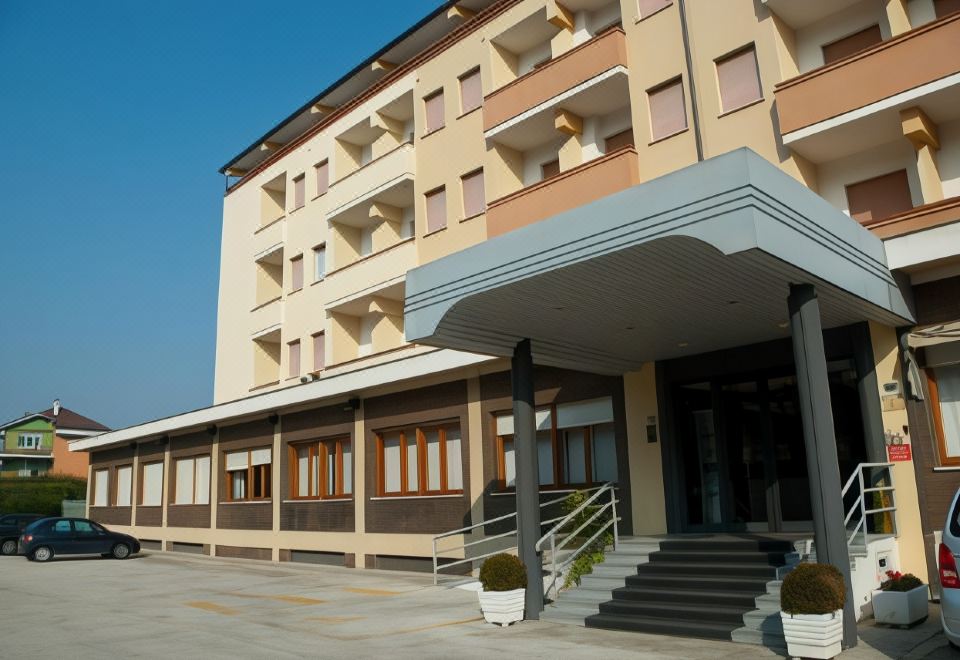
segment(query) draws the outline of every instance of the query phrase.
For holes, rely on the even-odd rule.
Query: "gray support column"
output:
[[[812,284],[791,285],[788,304],[808,470],[817,557],[819,562],[831,564],[838,568],[843,575],[846,587],[846,604],[844,610],[844,648],[851,648],[857,645],[857,632],[842,497],[842,485],[839,470],[828,378],[818,301]]]
[[[525,597],[525,620],[538,620],[543,607],[543,584],[541,559],[535,547],[540,537],[539,478],[535,425],[533,364],[529,338],[517,343],[514,351],[511,374],[513,398],[516,503],[518,518],[518,553],[526,568],[528,581]]]
[[[868,323],[864,322],[852,327],[853,352],[856,371],[860,408],[863,424],[867,457],[869,462],[887,462],[880,397],[869,327]],[[840,475],[845,479],[850,475]]]

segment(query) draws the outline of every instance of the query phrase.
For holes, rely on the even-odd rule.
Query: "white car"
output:
[[[952,646],[960,649],[960,573],[957,566],[960,561],[960,489],[954,496],[944,527],[942,541],[939,547],[939,572],[941,587],[941,615],[944,632]]]

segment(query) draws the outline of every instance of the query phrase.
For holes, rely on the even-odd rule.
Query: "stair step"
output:
[[[650,555],[650,561],[654,563],[664,562],[679,563],[694,563],[703,564],[716,563],[757,564],[767,566],[781,566],[788,565],[793,558],[799,561],[799,556],[795,553],[753,551],[740,551],[724,553],[705,551],[681,550],[683,551],[665,550]]]
[[[581,619],[599,612],[599,606],[595,605],[579,603],[575,603],[568,601],[559,601],[544,608],[544,611],[550,610],[552,612],[561,612],[570,615],[579,616]]]
[[[629,600],[621,600],[617,599],[600,604],[599,609],[600,614],[608,614],[659,619],[682,620],[693,622],[706,622],[731,625],[737,627],[744,626],[744,614],[749,611],[749,607],[683,604]]]
[[[777,567],[761,564],[750,564],[739,562],[691,563],[653,560],[638,569],[639,574],[668,574],[680,576],[712,576],[735,577],[752,577],[772,579],[778,577]]]
[[[585,626],[585,617],[574,614],[571,614],[561,610],[553,610],[545,609],[541,614],[541,619],[547,621],[563,624]]]
[[[768,578],[735,576],[730,577],[708,576],[681,576],[665,574],[654,574],[646,573],[625,577],[626,586],[647,587],[674,589],[683,589],[695,591],[712,590],[742,592],[747,592],[759,595],[767,590]]]
[[[585,621],[586,627],[629,631],[645,633],[713,639],[731,640],[731,631],[741,626],[710,623],[683,621],[611,614],[599,614],[588,617]]]
[[[761,538],[747,538],[717,539],[713,538],[701,539],[668,539],[661,542],[660,546],[662,551],[684,551],[728,553],[757,551],[770,552],[794,552],[795,548],[791,542],[777,539]]]
[[[766,593],[756,597],[755,602],[757,609],[761,611],[775,611],[779,612],[781,608],[779,593],[775,594]]]
[[[614,578],[589,574],[581,577],[581,588],[585,588],[593,590],[605,590],[610,592],[614,589],[624,586],[625,582],[636,576],[631,574],[625,578]]]
[[[598,590],[581,587],[574,588],[561,592],[556,601],[557,603],[564,602],[575,602],[587,604],[596,604],[613,599],[613,593],[609,590]]]
[[[786,650],[786,643],[782,633],[781,634],[769,633],[744,627],[732,631],[731,635],[732,641],[747,644],[761,645],[776,651],[781,651],[785,656]]]
[[[625,565],[609,564],[605,562],[593,566],[591,575],[607,577],[617,577],[622,579],[629,575],[633,575],[637,574],[637,565]]]
[[[642,587],[626,586],[613,590],[611,599],[624,600],[634,600],[667,604],[683,603],[724,606],[737,606],[747,608],[754,608],[756,597],[753,592],[738,592],[691,590],[681,590],[651,587]]]
[[[622,554],[618,552],[607,552],[603,563],[613,565],[628,565],[636,567],[637,565],[648,563],[651,555],[636,553],[638,554]]]
[[[750,629],[779,634],[783,633],[782,619],[779,610],[772,612],[760,612],[755,610],[750,612],[745,613],[743,618],[744,626]]]

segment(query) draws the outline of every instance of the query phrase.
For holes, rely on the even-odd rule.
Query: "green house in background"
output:
[[[45,474],[50,470],[53,462],[53,450],[55,434],[55,428],[52,420],[42,414],[33,414],[14,421],[0,429],[3,445],[0,455],[0,478],[15,476],[37,476]]]

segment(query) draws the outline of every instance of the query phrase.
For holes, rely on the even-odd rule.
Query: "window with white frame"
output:
[[[18,448],[29,449],[39,449],[41,445],[43,435],[40,433],[20,433],[18,436],[18,442],[17,444]]]
[[[130,506],[132,499],[132,466],[129,465],[116,468],[116,481],[115,506]]]
[[[180,459],[176,460],[176,478],[174,498],[174,504],[209,504],[210,462],[210,456],[206,455]]]
[[[141,495],[140,504],[144,506],[161,506],[162,502],[163,477],[164,467],[163,462],[143,463],[141,473]]]
[[[314,264],[314,281],[318,282],[324,279],[326,266],[325,263],[325,245],[320,245],[313,248]]]
[[[94,491],[93,506],[101,507],[108,505],[109,484],[109,469],[101,469],[94,472]]]
[[[260,448],[227,453],[225,457],[225,466],[227,485],[227,501],[248,501],[269,499],[271,495],[271,448]]]

